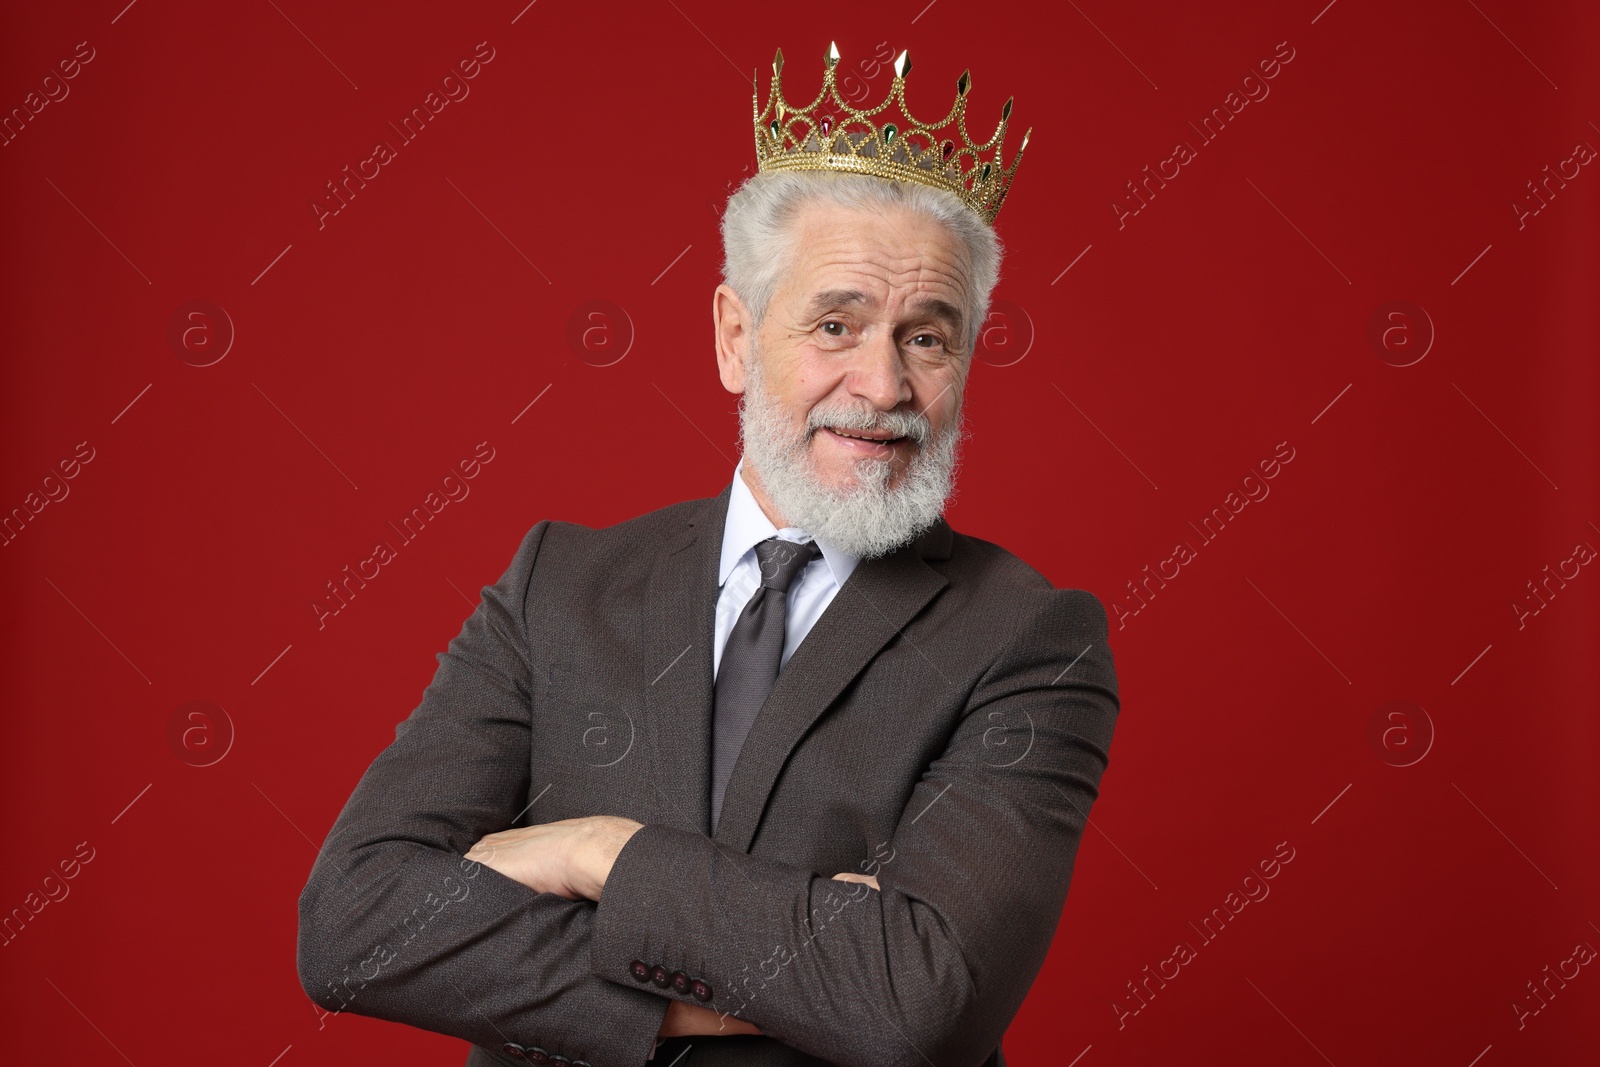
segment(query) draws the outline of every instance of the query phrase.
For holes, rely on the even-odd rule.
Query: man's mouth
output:
[[[833,427],[826,427],[832,432],[840,436],[872,442],[885,443],[893,443],[903,439],[886,431],[857,431],[845,430]]]
[[[869,453],[880,453],[888,450],[908,438],[902,436],[897,436],[886,430],[847,430],[829,426],[823,428],[839,442],[849,448]]]
[[[818,427],[826,432],[835,444],[863,458],[878,459],[890,459],[899,444],[910,438],[897,437],[888,430],[845,430],[830,426]]]

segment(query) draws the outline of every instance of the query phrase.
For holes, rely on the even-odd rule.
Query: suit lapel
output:
[[[751,730],[732,773],[714,838],[719,843],[747,852],[783,765],[806,732],[885,645],[898,635],[948,582],[927,561],[949,559],[953,532],[942,519],[915,542],[885,557],[861,562],[789,660]],[[645,729],[656,760],[660,822],[693,832],[710,834],[710,759],[714,718],[712,653],[722,537],[732,487],[705,501],[693,518],[664,542],[650,577],[643,621]]]
[[[661,821],[680,829],[705,834],[710,832],[710,754],[712,750],[713,696],[712,654],[722,535],[732,484],[717,497],[707,499],[693,518],[663,545],[650,578],[643,621],[645,720],[656,761]]]
[[[949,558],[953,532],[942,519],[918,540],[889,556],[861,561],[789,660],[752,727],[730,777],[714,840],[741,851],[748,851],[777,778],[795,745],[832,703],[888,642],[896,636],[948,582],[926,560]],[[698,793],[708,795],[710,734],[707,729],[697,767],[705,768]],[[702,803],[709,824],[709,798]],[[710,683],[709,654],[704,675]],[[709,727],[710,692],[707,701]]]

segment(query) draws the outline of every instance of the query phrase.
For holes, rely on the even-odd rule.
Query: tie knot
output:
[[[814,541],[801,544],[777,538],[770,538],[755,545],[760,569],[762,587],[786,592],[797,574],[812,560],[820,556],[820,550]]]

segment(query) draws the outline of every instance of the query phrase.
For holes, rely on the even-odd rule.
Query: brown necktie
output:
[[[714,689],[714,726],[711,807],[712,829],[717,825],[728,781],[742,746],[777,679],[785,637],[788,588],[798,573],[821,553],[814,541],[802,544],[771,537],[755,546],[761,573],[761,585],[750,598],[734,626],[723,649]]]

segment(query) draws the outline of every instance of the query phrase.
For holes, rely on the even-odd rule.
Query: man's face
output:
[[[905,211],[873,212],[813,201],[795,219],[792,265],[771,299],[759,336],[760,384],[786,418],[795,443],[806,438],[806,466],[815,482],[842,491],[858,486],[862,469],[875,469],[880,475],[867,480],[892,491],[921,450],[956,423],[971,355],[961,349],[970,284],[963,246],[945,226]]]
[[[792,259],[769,304],[760,333],[749,333],[750,313],[729,286],[719,286],[715,304],[719,365],[724,386],[741,396],[740,417],[744,478],[776,526],[796,526],[864,560],[894,552],[938,521],[952,492],[962,432],[961,401],[970,355],[960,349],[969,282],[963,246],[944,226],[898,209],[883,214],[812,201],[794,219]]]

